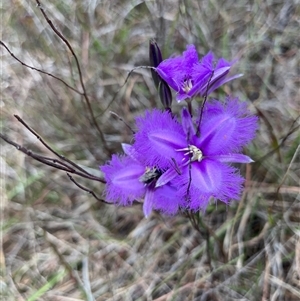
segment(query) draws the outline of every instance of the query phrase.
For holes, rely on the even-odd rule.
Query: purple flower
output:
[[[105,165],[100,167],[105,176],[107,182],[105,191],[107,199],[112,201],[113,203],[125,206],[132,205],[134,200],[140,200],[144,198],[143,210],[146,217],[148,217],[153,209],[159,210],[167,214],[175,214],[178,210],[180,205],[180,199],[176,197],[177,190],[171,181],[166,185],[159,187],[155,187],[156,182],[162,172],[155,167],[144,166],[137,158],[137,154],[131,146],[123,143],[123,149],[126,155],[127,156],[121,156],[113,155],[112,160]]]
[[[177,92],[177,100],[180,101],[194,96],[200,94],[202,97],[208,91],[208,94],[227,82],[239,77],[243,74],[238,74],[231,77],[227,77],[231,67],[234,62],[229,62],[222,58],[218,60],[216,66],[214,66],[214,56],[212,52],[210,52],[199,61],[197,52],[194,45],[188,45],[186,51],[184,51],[182,56],[167,59],[163,61],[157,66],[156,70],[163,80],[167,82],[169,86]],[[208,90],[207,89],[208,83],[209,85]]]
[[[144,117],[137,118],[138,131],[135,135],[135,142],[133,146],[136,150],[140,161],[149,166],[154,166],[165,171],[156,182],[156,187],[163,187],[170,182],[177,188],[176,197],[185,200],[186,209],[194,210],[205,209],[211,197],[227,203],[232,199],[238,199],[244,179],[240,176],[237,169],[229,165],[229,163],[248,163],[252,162],[251,158],[240,153],[243,147],[254,138],[257,127],[257,117],[250,116],[245,103],[240,102],[236,99],[227,98],[225,104],[216,101],[205,106],[201,123],[198,128],[198,121],[193,121],[187,110],[183,109],[181,123],[169,113],[156,110],[146,112]]]

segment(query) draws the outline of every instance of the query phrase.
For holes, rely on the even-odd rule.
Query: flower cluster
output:
[[[210,52],[199,61],[198,55],[194,45],[189,45],[183,55],[178,57],[166,59],[159,64],[156,69],[157,72],[164,81],[177,92],[177,100],[179,101],[196,96],[197,95],[204,96],[206,93],[209,94],[219,87],[227,82],[242,76],[242,74],[239,74],[229,77],[228,76],[230,69],[234,62],[229,62],[222,58],[217,61],[216,66],[214,66],[214,56],[212,52]]]
[[[230,164],[235,163],[248,163],[252,162],[251,158],[241,153],[243,147],[254,138],[257,127],[257,117],[251,115],[244,103],[235,98],[227,97],[224,102],[214,100],[201,107],[193,117],[187,109],[183,108],[180,119],[169,110],[162,111],[158,109],[146,110],[144,114],[136,119],[136,131],[134,135],[134,141],[132,145],[122,144],[124,155],[113,155],[112,159],[105,165],[100,167],[105,176],[107,182],[105,191],[107,200],[124,206],[131,205],[134,200],[143,201],[144,216],[148,217],[152,210],[158,210],[166,214],[175,214],[181,210],[199,211],[205,209],[211,199],[217,199],[227,204],[232,200],[237,200],[240,195],[244,179],[240,175],[238,169]],[[158,74],[169,86],[177,91],[179,101],[197,94],[203,95],[205,90],[210,92],[229,80],[237,77],[226,78],[231,64],[222,59],[213,67],[213,57],[211,52],[199,62],[194,46],[189,46],[182,57],[172,58],[161,62],[156,69]]]

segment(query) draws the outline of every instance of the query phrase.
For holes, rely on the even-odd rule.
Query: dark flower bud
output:
[[[162,61],[162,57],[160,49],[154,39],[150,39],[149,44],[149,54],[150,66],[156,68]],[[153,78],[156,88],[158,89],[161,78],[160,77],[155,70],[151,69],[152,78]]]
[[[162,103],[165,109],[169,109],[171,108],[172,100],[172,95],[171,90],[167,83],[163,80],[161,78],[158,87],[159,95]]]

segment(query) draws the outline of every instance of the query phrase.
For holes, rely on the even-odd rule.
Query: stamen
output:
[[[187,93],[192,89],[193,85],[192,80],[190,79],[185,79],[183,83],[183,88],[182,86],[183,91]]]
[[[190,162],[196,161],[200,162],[203,158],[203,154],[201,150],[195,146],[194,145],[190,145],[186,148],[180,149],[175,150],[178,151],[186,151],[188,152],[184,153],[184,156],[191,155]]]

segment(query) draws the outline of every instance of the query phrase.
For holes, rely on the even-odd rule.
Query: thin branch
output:
[[[155,68],[151,66],[137,66],[130,70],[126,78],[124,84],[120,87],[122,88],[127,82],[129,78],[133,72],[139,69],[150,69],[155,70]]]
[[[112,115],[117,117],[119,121],[123,122],[128,129],[133,133],[131,134],[135,134],[135,131],[130,127],[131,126],[127,124],[122,117],[121,117],[116,113],[111,111],[108,113],[112,114]]]
[[[85,85],[84,85],[82,73],[78,58],[77,57],[72,47],[66,38],[56,29],[54,25],[45,12],[39,0],[36,0],[37,5],[40,10],[42,13],[45,19],[55,33],[66,45],[72,54],[75,60],[79,76],[80,83],[83,90],[82,94],[86,102],[88,109],[89,112],[91,116],[93,124],[94,124],[99,134],[105,150],[108,155],[112,154],[111,153],[109,149],[105,140],[104,135],[97,122],[91,106],[89,98],[86,91]]]
[[[154,67],[148,66],[138,66],[130,70],[124,82],[121,86],[115,93],[112,99],[106,107],[102,112],[101,115],[105,113],[109,108],[114,101],[116,97],[121,90],[126,84],[129,78],[134,71],[138,69],[154,69]]]
[[[106,204],[110,204],[110,205],[114,203],[112,203],[106,202],[105,200],[98,198],[96,194],[91,190],[87,188],[86,188],[80,184],[76,181],[74,179],[68,172],[67,174],[68,176],[71,181],[78,187],[82,190],[87,192],[92,195],[95,199],[102,202]]]
[[[29,126],[27,124],[22,118],[17,115],[14,115],[14,117],[36,137],[46,148],[62,160],[65,161],[70,164],[75,168],[86,174],[86,175],[93,176],[85,170],[72,161],[66,158],[62,155],[61,155],[54,150]]]
[[[11,56],[21,64],[26,67],[38,72],[44,74],[53,78],[61,82],[70,89],[79,94],[83,96],[84,94],[75,88],[71,86],[63,80],[60,78],[52,74],[42,70],[29,65],[28,65],[15,56],[10,50],[4,43],[5,42],[0,41],[0,45],[2,45],[8,52]]]
[[[74,170],[70,168],[64,166],[60,166],[55,163],[49,162],[49,158],[45,159],[43,157],[36,154],[22,146],[16,143],[0,133],[0,138],[1,138],[9,144],[13,146],[18,150],[38,161],[44,164],[51,166],[55,168],[73,173]]]
[[[106,182],[105,180],[99,177],[98,177],[78,171],[65,163],[58,160],[54,158],[51,158],[43,156],[36,154],[33,152],[11,140],[2,134],[0,132],[0,138],[1,138],[9,144],[15,147],[15,148],[23,153],[39,162],[57,169],[65,171],[69,173],[75,174],[84,178],[91,180],[97,181],[105,184]],[[69,160],[67,162],[71,164],[71,162],[73,166],[78,166],[73,162]]]
[[[75,180],[71,175],[67,173],[68,176],[71,181],[78,187],[84,191],[88,192],[90,194],[97,200],[109,205],[115,205],[115,203],[111,203],[99,198],[93,191],[83,186],[76,181]],[[133,206],[136,205],[140,205],[140,202],[139,202],[135,200],[132,204]]]

